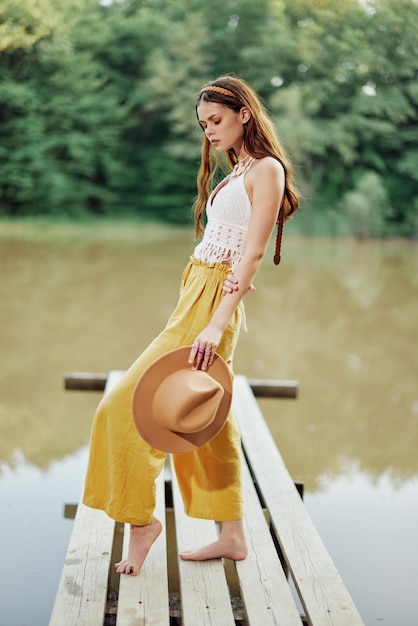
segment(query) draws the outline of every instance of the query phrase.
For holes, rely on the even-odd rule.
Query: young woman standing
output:
[[[197,235],[204,233],[183,274],[178,304],[164,329],[134,363],[117,386],[101,400],[94,420],[84,498],[85,505],[104,510],[112,518],[131,525],[129,557],[115,566],[119,573],[138,573],[153,543],[161,532],[161,523],[154,517],[155,499],[155,481],[164,466],[165,453],[152,447],[139,436],[132,419],[131,398],[138,379],[155,360],[175,348],[190,346],[189,361],[191,370],[209,370],[216,352],[222,357],[232,371],[233,356],[243,318],[242,298],[249,289],[262,261],[275,225],[279,224],[275,262],[279,261],[281,230],[283,223],[298,207],[298,195],[294,185],[291,166],[277,138],[274,127],[255,92],[241,79],[225,75],[205,85],[196,98],[197,119],[204,132],[201,165],[198,177],[198,196],[194,208]],[[239,432],[231,411],[224,426],[212,440],[194,451],[172,455],[186,511],[191,517],[221,521],[221,534],[216,542],[193,551],[180,553],[180,559],[203,560],[223,557],[238,560],[245,559],[248,550],[244,532],[241,481]],[[232,171],[212,190],[212,184],[220,152],[225,154]],[[206,213],[206,227],[201,226]]]

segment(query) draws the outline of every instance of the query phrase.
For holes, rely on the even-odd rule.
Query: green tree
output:
[[[132,95],[130,117],[135,122],[126,134],[125,146],[128,154],[132,155],[131,162],[142,178],[141,211],[146,214],[178,222],[187,221],[195,190],[195,182],[200,150],[199,141],[200,135],[193,112],[195,95],[201,85],[205,62],[200,49],[207,35],[199,15],[190,11],[176,19],[172,19],[165,24],[165,46],[152,46],[148,54],[142,75],[136,82]]]
[[[294,86],[280,90],[271,100],[278,124],[284,124],[287,133],[297,150],[308,179],[309,204],[317,212],[330,212],[340,205],[340,199],[348,191],[358,189],[358,184],[367,172],[374,171],[381,179],[393,210],[386,215],[391,224],[388,231],[413,235],[415,221],[410,219],[418,192],[415,173],[418,169],[417,154],[417,110],[415,25],[418,14],[418,6],[412,0],[403,0],[395,6],[386,0],[378,0],[368,7],[349,1],[342,3],[324,0],[318,7],[318,2],[301,0],[287,5],[287,10],[292,19],[298,44],[299,56],[296,63],[298,72],[296,92]],[[299,127],[290,134],[286,119],[297,114],[289,108],[296,95]]]
[[[3,214],[14,215],[40,214],[79,215],[88,209],[104,211],[111,199],[111,190],[105,182],[118,174],[118,164],[115,157],[121,123],[122,111],[118,105],[117,96],[101,75],[96,61],[87,53],[76,54],[67,31],[51,18],[51,27],[35,38],[33,44],[17,39],[9,42],[1,57],[0,108],[1,134],[0,150],[1,210]],[[20,15],[21,22],[30,25],[32,2],[28,0],[28,11]],[[51,7],[51,14],[56,17],[53,5],[44,1],[41,7],[45,13]]]
[[[304,196],[304,212],[332,225],[332,232],[344,232],[347,224],[354,226],[354,216],[366,215],[371,235],[416,234],[418,198],[417,52],[415,28],[418,6],[414,0],[377,0],[360,3],[356,0],[220,0],[120,0],[101,4],[95,0],[5,0],[0,8],[0,215],[73,215],[113,213],[123,211],[180,222],[188,219],[188,209],[194,197],[200,138],[193,111],[195,94],[203,82],[224,73],[237,73],[255,87],[271,111],[281,137],[293,158]],[[376,221],[369,216],[374,203],[381,203],[375,207]],[[368,193],[366,182],[372,185],[373,193]]]

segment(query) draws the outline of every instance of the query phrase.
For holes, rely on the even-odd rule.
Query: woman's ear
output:
[[[240,111],[241,119],[242,123],[245,124],[248,122],[251,117],[251,114],[248,108],[246,107],[242,107]]]

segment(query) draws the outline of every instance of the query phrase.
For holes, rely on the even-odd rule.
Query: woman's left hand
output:
[[[192,366],[193,370],[201,369],[202,370],[206,370],[213,362],[216,350],[220,342],[223,333],[213,329],[209,324],[198,336],[195,340],[190,351],[189,362]]]

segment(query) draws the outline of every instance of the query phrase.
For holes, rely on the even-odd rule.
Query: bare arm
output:
[[[252,213],[247,236],[245,252],[234,273],[237,289],[225,295],[212,317],[210,323],[203,329],[194,342],[190,355],[189,362],[193,364],[194,369],[200,367],[204,370],[210,365],[225,328],[254,278],[260,266],[277,219],[278,212],[284,188],[284,172],[280,163],[273,158],[267,157],[258,162],[248,173],[246,179],[247,188],[252,200]]]

